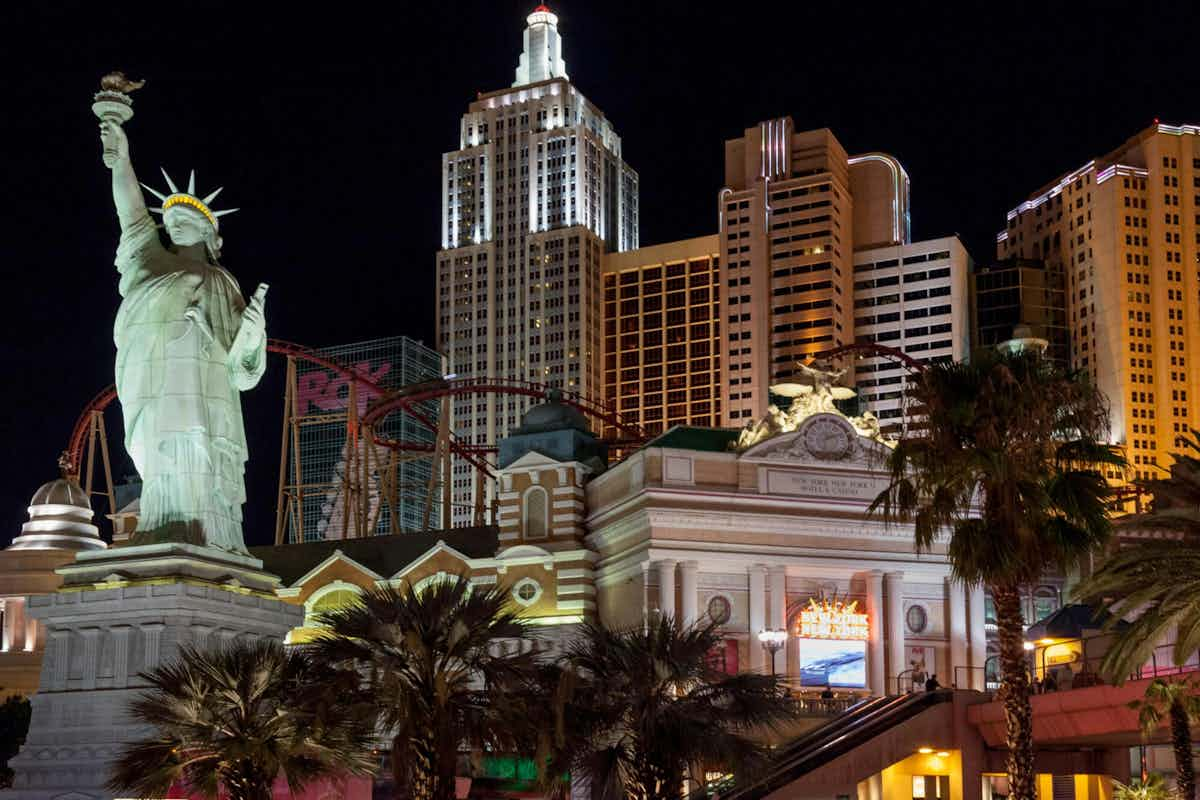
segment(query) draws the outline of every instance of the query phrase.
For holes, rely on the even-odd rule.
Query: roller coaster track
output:
[[[372,429],[389,414],[400,411],[408,414],[432,431],[438,430],[438,421],[429,417],[420,404],[436,399],[475,394],[508,394],[544,399],[555,389],[546,385],[517,380],[468,378],[430,381],[391,391],[377,384],[366,374],[303,345],[279,339],[268,339],[268,352],[307,362],[338,373],[373,391],[379,398],[369,406],[360,423]],[[83,409],[74,425],[64,457],[69,472],[80,466],[94,414],[105,410],[117,397],[116,385],[109,385],[94,396]],[[622,444],[639,443],[648,438],[642,429],[621,419],[620,415],[602,404],[577,394],[562,392],[562,402],[623,432]],[[492,473],[482,455],[496,451],[494,447],[465,443],[450,433],[450,450],[487,475]],[[375,437],[377,443],[395,450],[430,452],[434,447],[430,443],[397,441]]]

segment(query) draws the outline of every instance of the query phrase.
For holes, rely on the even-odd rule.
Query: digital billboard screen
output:
[[[801,638],[799,642],[800,676],[802,686],[850,688],[866,688],[865,654],[867,642],[863,641]]]

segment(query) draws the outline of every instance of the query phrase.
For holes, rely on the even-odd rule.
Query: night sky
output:
[[[56,474],[55,462],[84,403],[113,378],[112,323],[119,300],[112,261],[118,230],[90,101],[102,74],[117,67],[149,83],[135,95],[136,118],[126,127],[140,179],[161,188],[160,164],[181,184],[195,167],[200,192],[226,186],[215,206],[243,209],[222,221],[223,260],[249,294],[260,280],[273,285],[267,302],[268,335],[318,347],[399,333],[433,343],[434,252],[438,246],[440,153],[457,148],[458,120],[475,94],[511,85],[530,1],[520,2],[270,4],[244,2],[165,5],[47,3],[55,12],[6,10],[1,251],[6,283],[1,436],[7,456],[0,465],[0,544],[17,533],[32,491]],[[1020,3],[892,4],[776,2],[707,4],[556,2],[568,71],[575,85],[611,119],[623,139],[624,157],[640,173],[641,242],[645,245],[714,232],[724,141],[764,118],[791,114],[799,130],[829,126],[850,153],[881,149],[898,156],[911,176],[913,235],[922,239],[958,232],[977,261],[990,259],[1007,210],[1049,179],[1117,146],[1156,117],[1171,123],[1200,123],[1199,12],[1195,3]],[[265,380],[244,399],[251,450],[246,539],[253,545],[273,535],[283,362],[273,361]],[[115,405],[108,416],[117,473],[133,469],[119,441],[120,417]]]

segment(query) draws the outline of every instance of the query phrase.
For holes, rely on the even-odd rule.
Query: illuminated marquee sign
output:
[[[868,614],[856,612],[857,601],[846,602],[838,599],[824,599],[818,600],[810,598],[808,607],[800,611],[798,636],[802,638],[848,640],[865,640],[869,638]]]

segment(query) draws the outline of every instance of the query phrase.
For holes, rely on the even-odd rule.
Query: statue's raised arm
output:
[[[141,88],[145,81],[130,81],[122,72],[116,71],[101,77],[101,90],[94,96],[93,110],[100,119],[100,134],[103,147],[103,162],[112,172],[112,186],[116,210],[123,231],[127,230],[135,223],[145,218],[148,214],[130,159],[129,144],[122,125],[133,117],[132,100],[129,93]]]
[[[148,213],[139,184],[131,163],[128,139],[121,124],[112,120],[105,119],[100,122],[101,139],[104,149],[103,161],[112,173],[112,189],[115,206],[122,229],[127,230],[136,222],[146,217]]]

